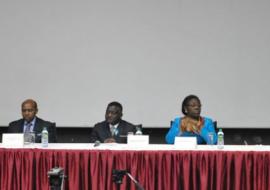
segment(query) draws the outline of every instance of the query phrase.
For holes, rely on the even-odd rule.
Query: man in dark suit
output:
[[[44,127],[46,127],[48,131],[49,135],[49,142],[52,143],[56,142],[56,128],[55,123],[49,122],[50,121],[45,121],[37,117],[36,115],[38,111],[38,107],[36,102],[35,101],[31,99],[27,99],[22,103],[21,107],[22,119],[17,120],[10,123],[8,129],[8,133],[25,133],[26,131],[35,133],[35,142],[40,144],[41,140],[41,133]]]
[[[90,143],[94,143],[98,141],[102,143],[126,143],[127,141],[127,134],[130,132],[136,133],[136,126],[126,121],[121,119],[123,114],[122,113],[122,109],[123,111],[122,105],[118,102],[112,102],[108,104],[105,115],[105,121],[96,124],[93,128],[90,137]]]

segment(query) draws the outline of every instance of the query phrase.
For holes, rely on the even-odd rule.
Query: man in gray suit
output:
[[[56,142],[56,124],[48,121],[44,121],[43,119],[37,117],[36,115],[38,112],[38,107],[36,101],[35,101],[31,99],[27,99],[22,103],[21,107],[22,119],[17,120],[10,123],[9,122],[8,133],[25,133],[26,131],[35,133],[35,142],[37,143],[41,142],[41,133],[44,127],[46,127],[48,131],[49,135],[49,142],[52,143]]]

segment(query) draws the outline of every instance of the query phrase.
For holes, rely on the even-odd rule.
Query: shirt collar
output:
[[[25,121],[24,120],[24,125],[28,124],[29,123],[33,124],[31,125],[34,126],[36,121],[36,117],[34,117],[32,121],[29,122]]]
[[[117,124],[111,125],[113,124],[109,124],[110,128],[112,127],[117,128],[119,124],[118,122]]]

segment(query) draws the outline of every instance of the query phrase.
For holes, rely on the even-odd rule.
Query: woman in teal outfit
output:
[[[193,136],[197,138],[197,143],[200,144],[209,144],[210,139],[208,134],[211,133],[213,134],[213,143],[216,144],[217,138],[217,136],[214,127],[213,121],[209,118],[200,116],[201,110],[201,104],[200,100],[197,96],[193,95],[189,95],[183,100],[182,105],[182,112],[184,115],[183,117],[179,117],[175,118],[169,131],[166,136],[166,142],[170,144],[174,144],[175,137],[178,136]]]

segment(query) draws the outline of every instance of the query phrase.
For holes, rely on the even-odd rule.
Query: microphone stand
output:
[[[144,190],[144,189],[141,185],[131,174],[127,172],[126,174],[134,183],[137,188],[137,190]]]
[[[126,170],[113,170],[113,182],[116,183],[117,187],[117,190],[120,190],[120,186],[122,183],[123,178],[126,174],[128,176],[135,185],[137,189],[138,190],[144,190],[144,189],[138,181]]]

